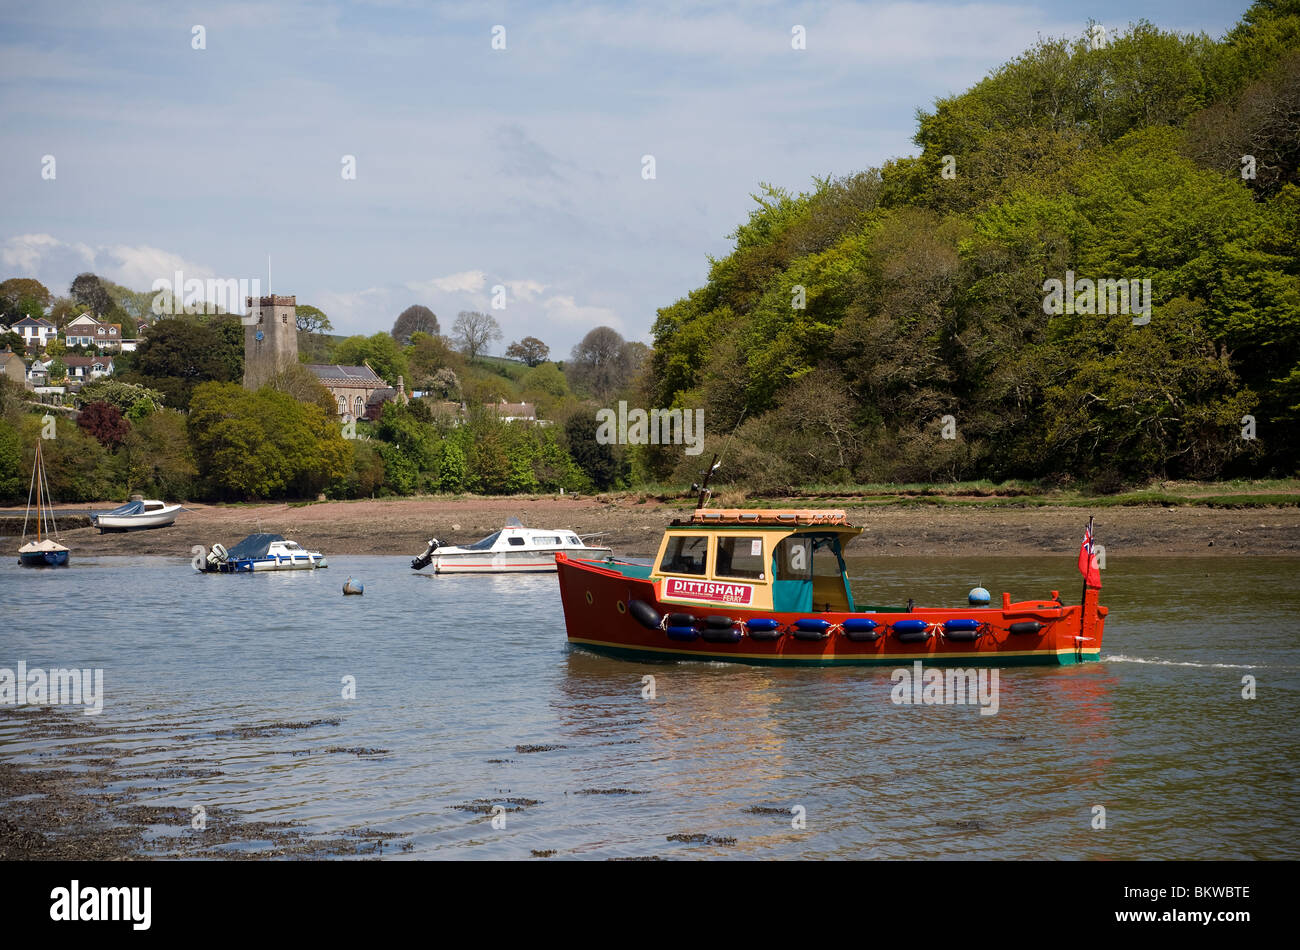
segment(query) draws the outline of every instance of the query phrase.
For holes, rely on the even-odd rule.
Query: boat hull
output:
[[[223,573],[243,573],[323,569],[329,567],[323,554],[312,557],[308,556],[247,559],[233,559],[219,563],[216,567],[206,567],[204,572]]]
[[[498,552],[475,552],[435,553],[430,562],[435,572],[441,574],[549,573],[557,571],[556,553],[563,553],[568,557],[600,558],[610,554],[609,548],[588,548],[553,551],[519,552],[506,551]]]
[[[919,660],[927,664],[968,666],[1067,665],[1098,660],[1106,608],[1097,606],[1097,591],[1090,589],[1084,605],[1064,607],[1054,602],[1028,602],[995,608],[918,608],[902,613],[786,613],[703,603],[662,602],[654,583],[596,563],[561,559],[558,563],[559,581],[569,643],[587,650],[626,659],[671,661],[688,660],[786,666],[909,665]],[[773,639],[756,639],[743,625],[731,628],[741,632],[736,642],[710,642],[701,634],[690,640],[674,639],[667,629],[646,626],[629,606],[638,600],[660,616],[672,613],[693,615],[699,628],[673,627],[680,634],[691,629],[703,630],[706,618],[724,616],[736,621],[774,618],[780,626]],[[853,640],[841,625],[850,618],[870,618],[880,624],[877,640]],[[955,619],[979,620],[979,633],[973,640],[960,640],[944,632],[943,623]],[[926,637],[918,642],[903,642],[889,625],[902,620],[925,621]],[[795,630],[799,620],[827,621],[830,628],[822,638]],[[1032,634],[1009,632],[1012,624],[1038,623],[1042,629]]]
[[[94,522],[101,532],[110,531],[122,531],[137,530],[170,526],[175,522],[179,509],[137,516],[123,516],[101,515],[95,517]]]
[[[19,564],[28,567],[54,567],[67,566],[69,559],[69,550],[51,551],[21,552],[19,556]]]

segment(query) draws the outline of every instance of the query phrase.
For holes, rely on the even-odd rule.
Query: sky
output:
[[[461,309],[489,311],[503,327],[497,354],[513,340],[536,335],[563,359],[588,330],[602,324],[648,344],[656,312],[705,282],[710,258],[724,256],[761,183],[808,191],[815,176],[842,176],[912,153],[917,109],[965,89],[1042,37],[1078,36],[1092,19],[1113,31],[1141,18],[1167,29],[1221,36],[1249,5],[1229,0],[814,3],[724,2],[465,3],[369,2],[0,2],[0,277],[36,277],[57,294],[86,269],[140,291],[175,277],[259,280],[261,288],[322,308],[339,334],[386,332],[402,308],[418,302],[434,309],[446,333]]]

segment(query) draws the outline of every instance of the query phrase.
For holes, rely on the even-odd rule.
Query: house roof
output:
[[[64,364],[69,367],[78,366],[92,366],[96,364],[106,365],[112,362],[112,357],[104,357],[82,356],[67,354],[62,357]]]
[[[387,383],[367,366],[352,366],[313,364],[306,364],[308,369],[312,371],[324,385],[334,388],[349,387],[373,389],[387,387]]]
[[[56,329],[53,323],[43,319],[36,319],[29,317],[25,317],[12,325],[11,329],[25,326],[42,327],[49,329]]]
[[[94,317],[89,311],[82,313],[72,320],[65,324],[65,328],[79,324],[83,321],[90,321],[93,325],[98,326],[102,325]]]
[[[493,410],[503,416],[523,418],[535,418],[536,414],[535,405],[527,402],[517,403],[502,402],[484,404],[484,408]]]

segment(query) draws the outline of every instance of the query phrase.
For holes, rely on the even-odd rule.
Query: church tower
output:
[[[245,352],[244,387],[254,391],[267,383],[271,377],[298,362],[296,314],[296,296],[263,296],[258,298],[246,298],[247,315],[243,319],[245,323]]]

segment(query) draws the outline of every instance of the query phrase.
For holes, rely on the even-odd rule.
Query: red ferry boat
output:
[[[932,663],[966,665],[1071,664],[1098,659],[1107,609],[1099,604],[1099,587],[1085,583],[1082,605],[1064,606],[1056,590],[1044,599],[1015,602],[1003,592],[1000,605],[940,608],[856,604],[846,574],[842,548],[863,529],[850,525],[843,510],[717,510],[700,508],[687,521],[675,520],[666,530],[653,565],[647,567],[610,559],[598,561],[555,556],[569,642],[591,650],[624,658],[691,659],[777,665],[828,665]]]

